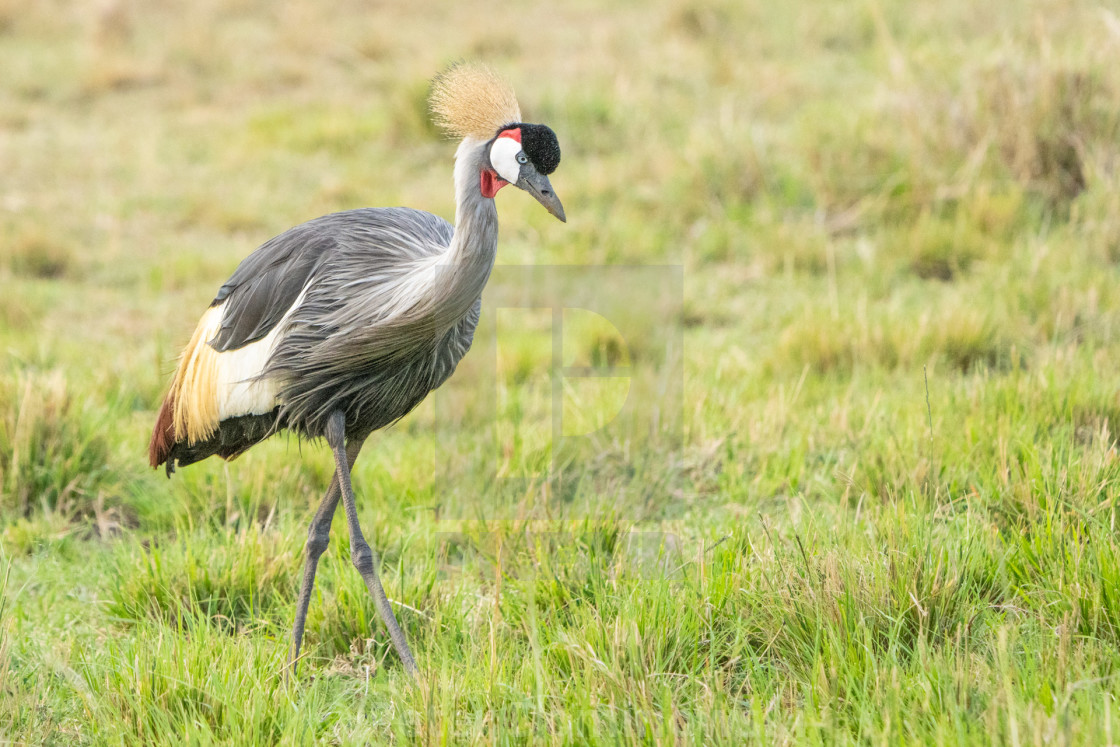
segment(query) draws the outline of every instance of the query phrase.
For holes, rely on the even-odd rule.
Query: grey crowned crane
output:
[[[318,560],[328,546],[331,522],[341,496],[351,539],[351,558],[365,583],[407,672],[415,676],[417,666],[379,580],[377,556],[365,540],[358,523],[350,472],[366,437],[406,415],[449,377],[470,347],[480,313],[481,294],[494,264],[499,229],[494,197],[508,183],[528,192],[561,222],[566,216],[548,178],[561,160],[555,133],[545,125],[523,123],[514,91],[488,67],[461,63],[435,78],[430,101],[436,123],[459,140],[454,171],[456,206],[455,225],[427,212],[405,208],[366,208],[331,214],[303,223],[264,243],[241,263],[204,313],[182,355],[158,415],[149,446],[150,464],[168,472],[215,455],[230,460],[281,429],[309,438],[325,438],[333,453],[337,471],[309,527],[304,569],[289,653],[289,672],[295,673]]]

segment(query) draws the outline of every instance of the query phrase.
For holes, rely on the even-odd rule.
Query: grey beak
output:
[[[548,177],[534,170],[529,175],[523,175],[517,184],[518,187],[532,194],[543,207],[552,215],[562,222],[566,222],[566,216],[562,205],[551,185]]]

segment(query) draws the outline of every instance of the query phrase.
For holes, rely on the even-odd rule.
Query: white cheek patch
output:
[[[500,177],[508,182],[517,183],[520,173],[520,165],[517,160],[517,155],[522,151],[522,145],[513,139],[506,137],[498,137],[491,146],[490,155],[491,164]]]

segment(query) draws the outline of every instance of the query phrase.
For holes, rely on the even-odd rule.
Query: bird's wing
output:
[[[223,306],[221,329],[208,343],[218,353],[240,348],[265,338],[292,308],[320,268],[328,261],[338,261],[337,273],[350,274],[349,279],[381,275],[380,269],[399,272],[408,268],[410,261],[440,253],[450,242],[453,229],[448,222],[429,213],[405,208],[365,208],[331,214],[299,225],[268,241],[246,258],[219,291],[211,306]]]
[[[260,340],[267,336],[291,308],[316,271],[329,256],[337,243],[333,236],[311,224],[302,224],[266,242],[246,258],[219,291],[210,307],[223,306],[220,331],[209,341],[210,346],[219,353],[237,349]]]

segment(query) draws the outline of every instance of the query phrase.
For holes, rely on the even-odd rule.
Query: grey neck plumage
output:
[[[457,205],[456,224],[446,249],[437,243],[446,240],[446,224],[431,216],[431,230],[417,231],[412,224],[399,225],[389,213],[379,215],[381,233],[393,236],[380,260],[372,261],[367,247],[360,242],[340,253],[340,258],[309,291],[304,310],[297,315],[269,366],[269,372],[286,382],[282,395],[284,419],[311,434],[322,434],[326,418],[342,396],[349,397],[351,425],[361,435],[402,417],[451,372],[470,344],[478,318],[476,306],[494,265],[498,228],[495,200],[482,196],[479,181],[482,168],[488,164],[484,141],[465,140],[457,151],[455,173]]]
[[[448,314],[463,316],[481,295],[494,267],[494,259],[497,252],[497,210],[492,197],[484,197],[477,182],[486,161],[486,143],[468,138],[460,143],[455,156],[455,235],[451,237],[451,243],[440,264],[447,269],[448,287],[439,289],[446,292],[444,299]]]
[[[494,200],[483,196],[480,189],[480,173],[487,159],[485,142],[468,138],[461,143],[457,151],[454,178],[456,194],[456,213],[454,234],[447,251],[439,258],[431,292],[432,310],[440,321],[456,322],[466,314],[480,296],[494,266],[498,235],[497,213]]]

